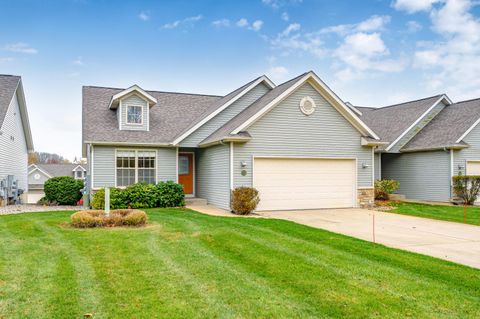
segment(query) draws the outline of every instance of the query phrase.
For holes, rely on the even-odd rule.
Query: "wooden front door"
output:
[[[178,164],[178,172],[179,176],[178,177],[179,183],[184,186],[184,191],[186,195],[194,195],[194,153],[179,153]]]

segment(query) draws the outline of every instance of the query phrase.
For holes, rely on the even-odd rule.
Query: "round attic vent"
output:
[[[316,106],[316,105],[312,98],[308,96],[305,96],[300,102],[300,109],[302,113],[308,116],[314,113]]]

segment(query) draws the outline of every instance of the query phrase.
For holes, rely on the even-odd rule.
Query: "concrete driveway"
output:
[[[293,221],[298,223],[339,233],[369,241],[373,241],[373,215],[375,215],[375,241],[388,246],[432,256],[477,268],[480,268],[480,227],[476,226],[401,215],[361,209],[327,209],[323,210],[289,211],[267,212],[258,213],[264,217],[283,219]]]

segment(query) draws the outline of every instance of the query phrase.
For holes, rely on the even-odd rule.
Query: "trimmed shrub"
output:
[[[376,180],[374,184],[375,200],[387,200],[389,199],[389,195],[393,193],[397,190],[400,185],[400,182],[395,180],[388,180],[384,179],[386,180]]]
[[[110,188],[110,209],[124,209],[128,208],[129,200],[128,202],[127,194],[124,190],[117,188]],[[101,209],[101,210],[105,209],[105,201],[104,203],[105,195],[105,190],[102,188],[96,192],[93,196],[92,202],[91,204],[94,209]]]
[[[233,190],[231,194],[232,196],[231,202],[232,212],[239,215],[245,215],[249,214],[255,210],[260,200],[257,189],[250,187],[238,187]]]
[[[102,210],[89,210],[76,212],[71,216],[72,226],[79,228],[107,227],[130,226],[144,226],[147,222],[148,218],[145,212],[139,210],[129,209],[125,209],[123,210],[112,210],[109,217],[105,216],[105,212]]]
[[[183,185],[176,183],[172,181],[165,182],[161,182],[155,186],[156,188],[158,199],[158,207],[178,207],[185,206],[185,198]]]
[[[459,176],[452,176],[453,186],[453,190],[456,196],[457,196],[467,205],[473,205],[477,199],[478,195],[480,191],[480,176],[467,175]]]
[[[134,208],[152,208],[157,207],[157,204],[159,201],[155,185],[142,183],[136,183],[138,184],[133,184],[129,186],[125,189],[126,197],[128,199],[129,207]]]
[[[72,178],[74,177],[62,176],[60,177],[54,177],[50,179],[45,182],[44,187],[45,197],[48,202],[55,202],[61,205],[76,205],[78,201],[83,197],[81,191],[84,186],[83,181]]]

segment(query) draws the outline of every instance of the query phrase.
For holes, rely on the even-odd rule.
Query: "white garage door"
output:
[[[41,198],[45,196],[43,191],[33,190],[31,191],[29,191],[27,195],[27,202],[30,204],[36,204]]]
[[[283,210],[329,208],[337,208],[354,207],[356,202],[356,160],[330,159],[315,159],[255,158],[254,163],[254,187],[259,190],[260,202],[257,210]]]

